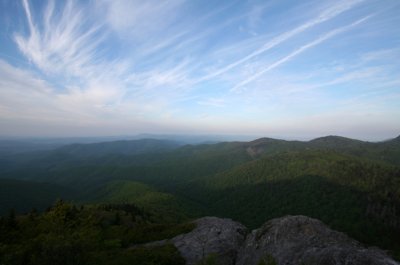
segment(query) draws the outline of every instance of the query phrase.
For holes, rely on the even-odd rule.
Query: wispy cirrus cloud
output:
[[[0,23],[18,18],[14,24],[7,23],[7,29],[0,27],[0,41],[5,44],[0,47],[0,121],[11,120],[10,126],[38,124],[61,128],[62,124],[78,128],[114,128],[121,133],[170,130],[199,130],[217,132],[236,130],[238,123],[243,124],[242,132],[278,131],[293,128],[287,125],[298,117],[306,117],[316,112],[326,115],[334,112],[342,115],[340,108],[347,108],[347,102],[354,102],[361,113],[367,110],[361,106],[363,102],[371,106],[368,110],[393,115],[397,110],[393,101],[385,105],[383,99],[398,94],[398,78],[400,71],[396,60],[399,29],[393,26],[400,18],[395,0],[388,0],[388,6],[372,0],[308,1],[300,3],[281,1],[264,3],[249,1],[221,1],[213,2],[173,0],[168,1],[104,0],[92,2],[70,1],[22,1],[15,4],[3,3],[0,12]]]
[[[125,38],[132,38],[136,41],[141,41],[145,38],[147,38],[163,32],[170,27],[170,24],[176,22],[176,18],[179,12],[179,9],[183,7],[185,2],[182,0],[156,1],[152,0],[148,1],[128,0],[105,0],[99,2],[106,10],[106,20],[113,30],[117,32]]]
[[[43,71],[50,73],[59,73],[68,74],[81,77],[93,74],[93,61],[99,63],[100,58],[99,55],[100,51],[99,46],[103,39],[102,26],[101,24],[94,26],[90,24],[85,16],[86,10],[76,6],[73,1],[66,1],[61,13],[55,13],[55,1],[49,1],[42,16],[37,14],[38,18],[42,17],[42,20],[36,20],[32,14],[28,1],[24,0],[23,5],[29,27],[29,33],[27,37],[17,32],[14,37],[19,49],[28,59]]]
[[[400,59],[400,48],[393,48],[389,49],[384,49],[373,51],[367,52],[364,54],[363,54],[361,59],[363,62],[378,61],[396,60]]]
[[[224,99],[220,98],[209,98],[207,99],[202,101],[198,101],[197,104],[206,106],[219,107],[224,107],[226,105],[226,101]]]
[[[242,87],[254,80],[263,74],[294,58],[294,57],[323,42],[333,37],[362,23],[372,16],[367,16],[347,26],[336,29],[329,32],[320,37],[315,40],[300,47],[286,56],[271,64],[264,69],[252,75],[246,79],[242,81],[231,89],[231,91],[236,92]]]
[[[84,13],[88,12],[88,7],[79,5],[73,1],[67,1],[60,12],[56,12],[55,1],[49,1],[41,16],[34,17],[31,12],[31,8],[28,1],[24,0],[23,5],[29,27],[29,33],[25,36],[19,33],[15,33],[15,41],[23,54],[42,71],[49,75],[61,75],[63,79],[63,90],[59,97],[65,105],[69,107],[73,104],[85,105],[84,110],[89,105],[97,107],[124,104],[123,100],[129,102],[136,101],[135,105],[142,105],[137,103],[149,98],[146,94],[153,89],[164,86],[164,90],[155,97],[168,97],[174,95],[166,92],[170,89],[175,89],[185,84],[186,72],[183,68],[186,63],[182,62],[171,67],[160,65],[149,70],[145,69],[133,72],[130,68],[136,63],[119,57],[113,58],[107,55],[103,45],[110,33],[105,24],[98,21],[96,17],[86,18]],[[118,30],[134,30],[141,25],[143,19],[151,23],[161,13],[168,11],[179,2],[170,5],[160,4],[158,9],[152,11],[150,2],[139,7],[138,12],[132,15],[145,16],[128,21],[126,25],[121,25],[114,21]],[[115,10],[121,9],[125,4],[129,5],[134,3],[120,1],[107,2],[112,17],[116,17]],[[125,95],[134,95],[135,98],[124,98]]]
[[[365,0],[354,0],[352,1],[342,1],[324,11],[314,19],[308,21],[301,25],[279,35],[268,41],[261,47],[244,57],[234,62],[229,64],[222,68],[206,76],[202,77],[199,81],[207,80],[213,78],[222,74],[228,71],[237,66],[242,64],[255,57],[275,47],[285,41],[317,25],[332,19],[346,11],[352,8]]]

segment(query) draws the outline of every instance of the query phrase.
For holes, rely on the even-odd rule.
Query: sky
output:
[[[308,0],[304,1],[284,0],[228,0],[92,0],[84,1],[0,0],[0,136],[45,137],[130,135],[142,133],[183,134],[225,134],[256,135],[292,138],[309,138],[327,135],[340,135],[359,139],[376,140],[396,137],[400,132],[400,0]]]

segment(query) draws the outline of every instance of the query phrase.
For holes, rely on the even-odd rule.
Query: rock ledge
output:
[[[206,217],[195,220],[197,227],[189,233],[177,236],[170,240],[159,241],[146,244],[148,246],[164,244],[168,242],[175,245],[188,265],[200,264],[203,259],[212,255],[216,263],[220,265],[258,265],[263,260],[267,264],[275,263],[279,265],[321,265],[400,265],[379,248],[366,248],[360,243],[339,232],[332,230],[319,220],[303,216],[285,216],[285,217],[273,219],[267,222],[260,228],[247,233],[247,229],[241,224],[230,219],[223,219],[215,217]]]

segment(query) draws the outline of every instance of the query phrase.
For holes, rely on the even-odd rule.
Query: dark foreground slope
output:
[[[73,265],[86,264],[107,265],[114,264],[123,265],[127,264],[154,265],[183,265],[184,261],[175,247],[169,244],[155,248],[140,248],[133,250],[128,249],[131,244],[139,244],[173,237],[179,234],[191,231],[194,227],[192,223],[182,224],[174,224],[153,216],[142,209],[132,204],[87,205],[76,207],[59,200],[51,209],[41,214],[34,212],[24,215],[0,217],[0,264],[5,265]]]

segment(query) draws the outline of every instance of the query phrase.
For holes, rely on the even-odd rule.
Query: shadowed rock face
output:
[[[366,248],[358,242],[339,232],[332,230],[318,220],[304,216],[287,216],[268,221],[262,227],[247,234],[247,229],[241,224],[232,220],[213,217],[206,217],[196,220],[197,227],[189,233],[180,235],[172,239],[154,242],[144,245],[149,246],[161,245],[172,242],[177,248],[188,265],[202,264],[202,260],[210,255],[214,255],[216,265],[258,265],[263,259],[266,264],[291,265],[399,265],[383,251],[376,248]]]
[[[244,244],[238,253],[236,265],[247,265],[258,264],[261,259],[266,259],[272,256],[277,264],[303,264],[312,265],[316,264],[333,265],[346,264],[358,265],[399,264],[389,257],[381,250],[374,248],[365,248],[358,242],[341,233],[331,230],[324,224],[321,221],[304,216],[289,216],[268,221],[260,228],[251,232],[247,237]]]
[[[228,265],[257,265],[262,264],[271,265],[275,264],[280,265],[400,265],[379,248],[366,248],[358,242],[342,233],[332,230],[319,220],[300,215],[298,216],[288,216],[274,219],[265,223],[262,227],[247,234],[247,229],[241,224],[228,219],[223,219],[215,217],[206,217],[196,220],[197,227],[189,233],[177,236],[170,240],[165,240],[148,243],[144,245],[149,247],[163,245],[167,243],[173,243],[188,265],[202,265],[204,260],[212,254],[214,261],[209,264]]]
[[[171,240],[172,242],[178,249],[188,265],[198,264],[202,260],[212,254],[216,254],[216,259],[218,264],[235,264],[238,251],[243,244],[248,230],[241,224],[228,219],[224,219],[213,217],[205,217],[196,220],[197,227],[189,233],[177,236]]]

